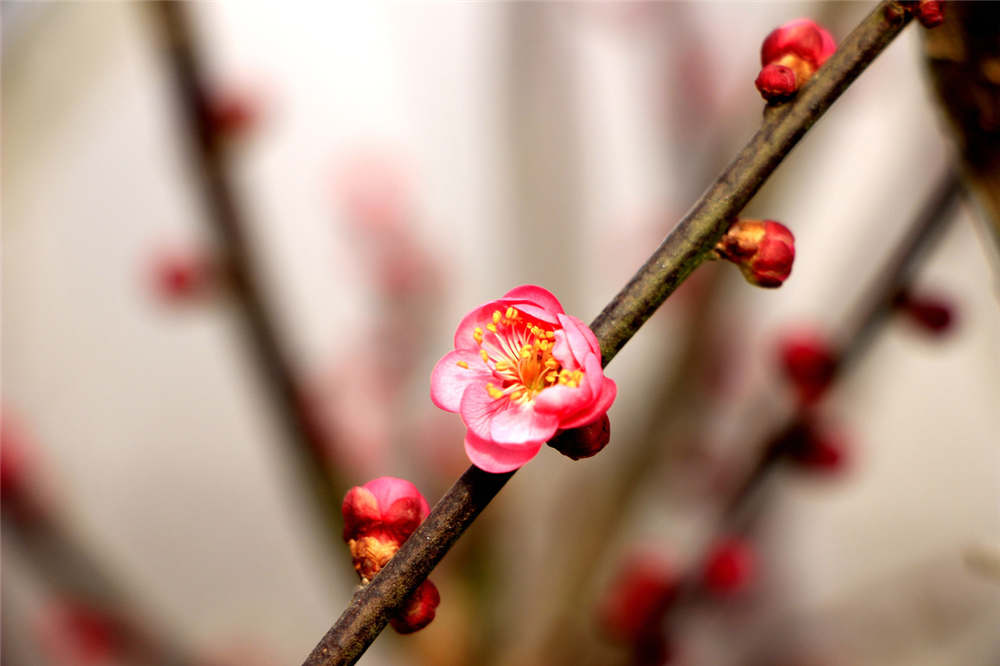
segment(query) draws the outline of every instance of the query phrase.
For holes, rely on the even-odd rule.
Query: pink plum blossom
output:
[[[581,320],[566,314],[556,297],[540,286],[524,285],[512,289],[501,298],[477,307],[460,322],[454,338],[455,350],[445,355],[436,365],[431,376],[431,400],[440,408],[460,415],[467,428],[465,450],[472,463],[487,472],[498,473],[517,469],[537,454],[541,446],[559,430],[586,426],[603,417],[615,399],[617,390],[615,383],[603,374],[600,349],[596,336]]]

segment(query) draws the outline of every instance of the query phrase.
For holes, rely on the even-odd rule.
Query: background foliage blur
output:
[[[198,48],[230,139],[226,147],[267,300],[341,493],[378,475],[412,479],[432,503],[465,467],[460,420],[430,405],[427,378],[464,312],[522,282],[544,285],[585,322],[597,314],[757,126],[763,104],[754,88],[760,41],[775,25],[809,15],[841,38],[871,9],[868,4],[233,3],[192,4]],[[204,663],[299,663],[348,601],[356,579],[345,548],[331,549],[287,451],[273,405],[212,256],[215,249],[154,12],[141,4],[3,3],[2,298],[3,459],[23,450],[28,483],[41,488],[74,540],[115,576],[136,616]],[[680,571],[697,564],[724,498],[791,393],[777,375],[777,341],[782,332],[812,327],[836,337],[952,156],[945,128],[923,79],[919,27],[913,26],[871,66],[797,148],[747,209],[746,216],[781,220],[797,235],[797,260],[791,279],[778,291],[753,289],[728,265],[704,265],[608,368],[620,387],[607,450],[575,464],[547,448],[516,476],[434,575],[443,597],[437,620],[412,638],[381,637],[362,664],[623,664],[629,653],[601,630],[598,608],[631,552],[655,553]],[[913,288],[945,298],[958,315],[947,336],[931,336],[897,317],[818,410],[849,442],[847,464],[832,475],[781,472],[760,497],[748,529],[756,564],[749,589],[721,601],[692,603],[671,619],[676,663],[995,664],[1000,657],[1000,586],[987,574],[1000,548],[1000,464],[995,423],[1000,394],[995,254],[974,207],[967,204],[922,263]],[[61,648],[51,564],[10,534],[5,510],[3,552],[3,663],[116,663],[112,650]]]

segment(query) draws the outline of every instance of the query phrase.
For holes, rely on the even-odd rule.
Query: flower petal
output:
[[[491,315],[493,310],[499,307],[499,301],[492,301],[477,307],[464,317],[457,328],[454,338],[454,346],[456,350],[478,350],[479,346],[473,336],[476,327],[482,328],[485,334],[487,324],[492,322]]]
[[[497,413],[510,407],[510,400],[506,398],[498,399],[492,398],[487,391],[485,383],[468,385],[462,397],[459,412],[466,427],[478,437],[483,439],[492,440],[491,423]]]
[[[465,450],[468,457],[473,464],[486,472],[495,473],[507,472],[517,469],[536,456],[541,447],[542,441],[521,447],[512,448],[499,445],[492,441],[480,438],[469,430],[465,439]]]
[[[454,412],[459,412],[462,395],[467,387],[472,383],[483,385],[492,377],[492,372],[483,362],[478,353],[466,350],[458,350],[447,354],[439,361],[432,371],[431,380],[431,399],[434,404],[445,411]],[[459,366],[460,361],[467,364],[468,368]]]
[[[559,301],[552,293],[545,289],[535,285],[526,284],[513,288],[504,295],[504,299],[515,299],[528,301],[533,303],[543,309],[554,314],[558,314],[565,313]]]
[[[530,405],[519,405],[515,403],[510,403],[510,407],[499,411],[493,416],[490,426],[491,439],[496,443],[506,445],[530,442],[543,442],[553,436],[558,427],[560,419],[557,414],[548,413],[537,411]]]
[[[539,393],[535,399],[535,408],[538,412],[555,414],[560,417],[573,414],[586,406],[594,397],[589,384],[585,382],[578,387],[571,387],[567,385],[556,385],[545,389]]]
[[[560,424],[560,429],[566,429],[584,426],[593,422],[607,411],[614,401],[617,393],[617,387],[614,381],[604,376],[601,393],[595,401],[587,408],[562,420]]]
[[[567,315],[561,314],[557,317],[564,332],[565,342],[573,356],[581,367],[586,366],[586,357],[597,352],[600,357],[600,350],[595,336],[583,322],[577,318]],[[555,348],[552,352],[555,356]]]

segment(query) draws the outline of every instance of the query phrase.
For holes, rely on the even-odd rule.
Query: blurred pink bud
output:
[[[409,183],[403,175],[403,170],[397,160],[389,154],[381,154],[377,151],[370,151],[353,157],[340,167],[335,186],[337,196],[351,223],[373,231],[397,231],[406,227],[413,216],[412,196]]]
[[[215,133],[227,138],[233,138],[245,134],[257,124],[261,118],[261,101],[256,94],[247,89],[232,88],[219,91],[209,101],[208,113],[210,122]]]
[[[355,567],[364,582],[369,581],[389,560],[429,513],[429,505],[413,484],[406,480],[392,477],[380,477],[361,486],[350,489],[346,495],[342,507],[344,521],[343,538],[348,544]]]
[[[779,343],[779,350],[782,367],[786,377],[793,385],[801,402],[805,404],[813,403],[823,395],[834,379],[838,361],[831,345],[820,333],[803,330],[783,336]]]
[[[437,607],[440,603],[440,595],[434,583],[426,579],[407,600],[398,613],[389,620],[392,627],[400,634],[409,634],[424,628],[434,619]]]
[[[37,519],[43,514],[45,502],[39,488],[37,449],[34,443],[25,433],[18,423],[11,419],[9,414],[3,412],[0,416],[0,504],[5,518],[24,523]]]
[[[716,255],[737,265],[748,282],[757,286],[772,288],[781,286],[791,273],[795,255],[793,234],[782,224],[772,220],[751,220],[747,219],[734,222],[715,247]]]
[[[601,451],[608,443],[610,439],[610,420],[606,413],[596,421],[590,424],[576,428],[558,431],[554,437],[548,441],[548,445],[574,460],[592,457]]]
[[[921,0],[918,5],[916,16],[917,20],[926,28],[932,28],[936,27],[944,22],[944,9],[945,3],[938,0]]]
[[[723,597],[735,594],[743,590],[752,580],[755,570],[755,556],[751,545],[739,537],[731,537],[719,542],[713,547],[704,570],[702,581],[706,589],[712,594]]]
[[[195,250],[161,249],[152,260],[152,284],[155,293],[160,300],[174,304],[193,300],[205,295],[215,283],[217,271],[213,260]]]
[[[894,305],[898,311],[906,315],[909,321],[931,334],[940,335],[946,333],[951,329],[954,319],[954,309],[952,303],[944,297],[915,295],[905,292],[901,292],[894,301]]]
[[[95,666],[108,663],[123,649],[125,640],[120,623],[103,611],[76,600],[62,600],[52,604],[45,610],[39,629],[40,639],[44,648],[58,663],[70,666]]]
[[[791,21],[772,31],[763,42],[761,52],[761,63],[764,68],[758,77],[757,86],[763,97],[770,102],[785,99],[802,87],[812,76],[815,72],[836,50],[836,44],[831,34],[823,27],[811,20],[803,18]],[[786,68],[788,72],[772,69],[766,74],[764,70],[775,66]],[[787,78],[788,73],[792,73],[791,87]]]
[[[665,611],[677,594],[678,580],[675,570],[664,559],[644,553],[631,556],[616,578],[600,606],[599,615],[601,624],[612,637],[625,642],[634,642],[646,634],[658,634],[659,625]]]

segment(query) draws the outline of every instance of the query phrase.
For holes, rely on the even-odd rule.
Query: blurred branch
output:
[[[281,348],[279,332],[265,304],[263,280],[255,270],[246,220],[236,201],[228,172],[224,141],[213,126],[209,99],[194,42],[194,36],[188,12],[190,6],[184,2],[158,2],[151,5],[167,40],[167,53],[175,81],[182,113],[191,133],[193,155],[210,220],[223,244],[223,250],[230,272],[232,290],[241,307],[247,336],[258,359],[263,382],[274,396],[294,459],[322,517],[325,535],[336,548],[340,546],[341,500],[327,461],[322,454],[324,444],[318,431],[306,416],[300,391],[291,364]]]
[[[907,24],[910,17],[895,11],[890,19],[886,11],[892,2],[881,2],[844,41],[838,51],[790,103],[768,113],[761,128],[711,188],[701,198],[633,278],[591,325],[600,343],[605,366],[655,310],[705,258],[731,222],[810,127]],[[383,629],[391,613],[410,595],[514,473],[490,474],[471,466],[442,498],[425,521],[372,581],[356,593],[348,607],[306,659],[303,666],[312,666],[354,663]]]
[[[36,506],[26,515],[18,515],[16,511],[27,498],[6,498],[3,515],[3,548],[13,547],[27,555],[22,559],[40,572],[56,599],[91,609],[101,617],[107,618],[122,650],[130,662],[172,666],[194,662],[190,655],[185,654],[172,639],[164,635],[162,623],[150,623],[144,612],[139,614],[121,584],[63,523],[52,516],[47,507]]]

